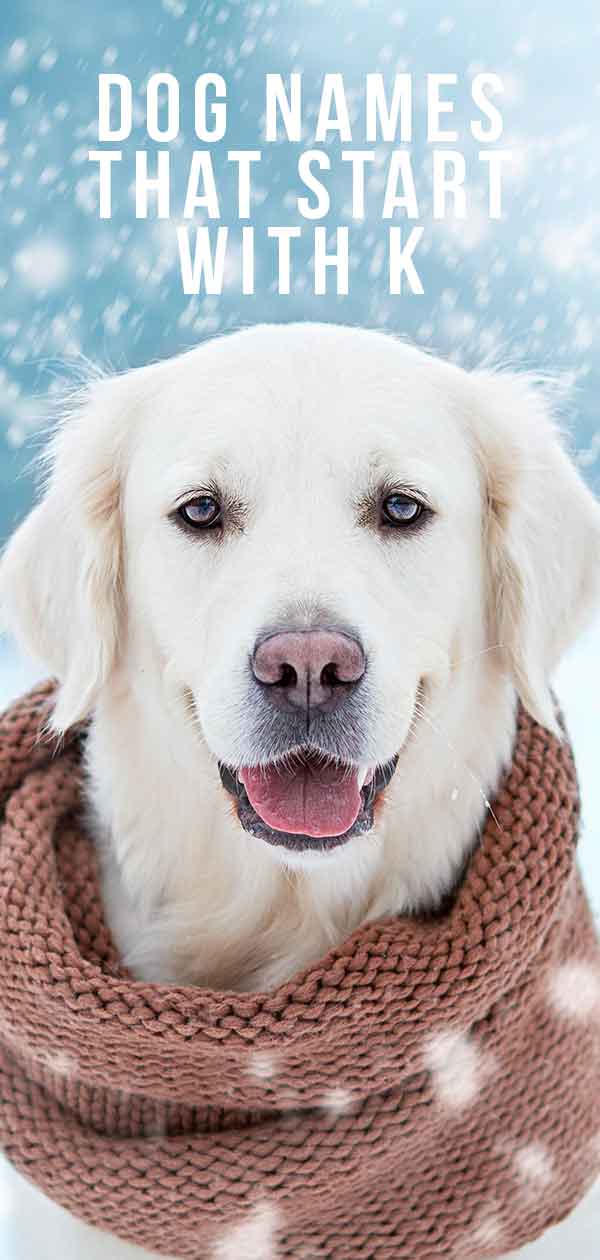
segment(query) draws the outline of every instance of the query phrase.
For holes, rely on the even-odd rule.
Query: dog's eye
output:
[[[381,508],[383,524],[400,527],[413,525],[423,514],[425,510],[424,505],[416,499],[408,495],[398,492],[394,492],[387,495],[382,502]]]
[[[195,529],[205,529],[214,527],[220,522],[221,514],[221,504],[211,495],[203,494],[192,498],[178,508],[178,515],[186,525]]]

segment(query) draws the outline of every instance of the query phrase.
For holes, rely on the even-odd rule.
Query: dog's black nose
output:
[[[323,713],[333,712],[362,678],[366,664],[363,650],[359,642],[348,634],[332,630],[282,631],[267,637],[257,645],[252,661],[252,668],[256,680],[263,685],[268,699],[278,708],[292,708]]]

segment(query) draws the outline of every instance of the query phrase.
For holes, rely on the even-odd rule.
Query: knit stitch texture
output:
[[[52,695],[50,684],[32,691],[0,717],[0,1141],[13,1165],[59,1203],[102,1229],[169,1256],[208,1260],[485,1260],[526,1243],[569,1212],[600,1170],[600,951],[575,862],[579,793],[570,749],[520,711],[513,761],[489,812],[483,834],[450,901],[436,916],[400,917],[362,926],[340,946],[271,993],[242,994],[137,982],[121,966],[103,919],[94,848],[81,819],[81,728],[58,747],[40,736]]]

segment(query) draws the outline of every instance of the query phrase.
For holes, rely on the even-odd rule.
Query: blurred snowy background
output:
[[[596,0],[580,0],[568,9],[562,0],[476,5],[464,0],[442,5],[423,0],[160,0],[109,0],[87,7],[78,0],[4,0],[0,19],[0,542],[32,503],[32,479],[28,467],[53,397],[86,359],[120,369],[179,352],[206,336],[257,320],[325,319],[385,327],[468,364],[490,359],[560,374],[572,387],[570,415],[579,466],[597,490],[600,485],[600,434],[596,406],[600,375],[593,351],[600,326],[600,148],[600,11]],[[470,79],[481,70],[497,71],[504,79],[502,147],[514,153],[505,177],[504,220],[489,222],[475,161],[470,166],[471,213],[465,223],[433,223],[424,131],[417,114],[413,159],[425,231],[418,258],[425,296],[389,298],[381,248],[382,173],[391,146],[380,145],[368,185],[366,220],[351,225],[351,292],[346,298],[312,296],[308,254],[313,234],[305,232],[289,298],[273,292],[272,250],[260,247],[266,224],[302,224],[295,211],[297,149],[310,146],[322,74],[342,71],[358,127],[352,147],[365,148],[360,106],[364,74],[411,71],[419,111],[428,71],[457,73],[456,116],[461,148],[469,159]],[[238,267],[230,265],[223,297],[189,299],[182,294],[173,224],[135,220],[131,191],[134,149],[146,147],[141,101],[146,78],[156,70],[171,70],[181,83],[182,131],[175,144],[174,218],[181,214],[186,174],[195,139],[190,108],[195,77],[208,69],[223,74],[228,84],[228,136],[212,151],[220,187],[227,187],[226,149],[261,148],[263,162],[256,168],[253,219],[257,229],[257,296],[240,297]],[[582,780],[585,826],[581,858],[592,898],[600,911],[600,788],[597,771],[600,626],[595,626],[562,667],[557,684],[572,730]],[[97,74],[109,70],[125,73],[135,85],[137,126],[123,148],[122,177],[116,180],[112,222],[98,220],[96,168],[86,160],[97,139]],[[307,106],[307,145],[264,145],[259,130],[265,73],[302,70]],[[41,1210],[36,1234],[15,1231],[10,1185],[0,1180],[0,1254],[2,1260],[53,1259],[64,1252]],[[571,1222],[531,1248],[531,1260],[552,1260],[569,1250],[581,1260],[600,1254],[600,1204],[597,1196]],[[37,669],[0,642],[0,704],[32,682]],[[339,163],[330,181],[334,206],[329,225],[348,222],[348,176]],[[221,222],[237,228],[236,218],[225,213]]]
[[[580,0],[570,9],[560,0],[479,5],[457,0],[447,6],[424,0],[150,0],[112,0],[86,7],[77,0],[9,0],[0,6],[0,168],[3,228],[0,246],[0,539],[30,502],[31,478],[18,479],[31,453],[24,441],[48,415],[46,395],[60,389],[67,361],[83,356],[121,369],[174,353],[215,332],[257,320],[330,319],[387,327],[469,363],[489,356],[560,373],[573,383],[573,415],[580,461],[591,480],[600,483],[600,436],[595,405],[600,380],[592,351],[600,323],[599,96],[600,10],[595,0]],[[266,224],[300,224],[295,207],[297,150],[311,145],[321,79],[326,71],[342,71],[356,125],[352,148],[365,148],[361,96],[367,70],[390,76],[399,69],[412,72],[417,112],[413,158],[425,232],[418,255],[425,296],[389,297],[382,249],[381,203],[383,172],[391,145],[379,145],[367,188],[367,219],[351,225],[352,268],[349,297],[315,297],[310,290],[308,258],[313,236],[306,229],[289,298],[272,292],[272,244],[261,243]],[[224,160],[228,149],[262,148],[262,162],[256,167],[253,218],[257,231],[257,295],[240,297],[238,266],[229,265],[224,296],[194,299],[183,296],[173,223],[135,220],[131,189],[134,149],[147,147],[142,108],[145,79],[156,70],[172,70],[181,83],[182,130],[173,148],[175,219],[181,214],[190,153],[201,145],[193,131],[193,83],[207,69],[223,74],[228,84],[228,131],[213,153],[219,188],[234,189]],[[471,211],[466,222],[431,223],[428,147],[423,144],[425,75],[431,71],[457,73],[455,121],[467,162]],[[86,159],[97,140],[97,75],[104,71],[125,73],[134,83],[137,121],[115,177],[114,218],[101,222],[97,212],[97,166]],[[496,71],[504,79],[502,147],[514,153],[505,175],[504,221],[489,222],[474,142],[469,138],[470,80],[480,70]],[[260,129],[265,73],[303,71],[307,144],[261,144]],[[339,161],[329,183],[334,193],[330,225],[348,222],[349,172]],[[222,219],[237,235],[238,221],[226,209]]]

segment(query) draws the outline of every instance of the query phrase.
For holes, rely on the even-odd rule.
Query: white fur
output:
[[[0,570],[0,592],[9,626],[61,681],[53,721],[58,732],[91,715],[87,757],[90,810],[102,857],[106,914],[125,961],[144,979],[247,989],[272,987],[339,941],[366,919],[437,904],[476,839],[512,746],[517,695],[540,721],[555,726],[548,676],[594,604],[599,586],[600,511],[559,444],[542,389],[512,374],[462,371],[378,332],[308,324],[255,328],[201,346],[186,355],[94,384],[52,440],[45,496],[10,542]],[[219,781],[216,758],[240,766],[249,755],[245,664],[260,628],[290,611],[306,625],[322,603],[359,634],[369,658],[368,741],[364,768],[401,754],[373,831],[330,853],[293,857],[242,831]],[[357,521],[356,501],[382,476],[416,486],[432,500],[437,516],[427,531],[387,540]],[[244,531],[217,545],[184,537],[166,517],[183,491],[205,486],[214,477],[248,505]]]

